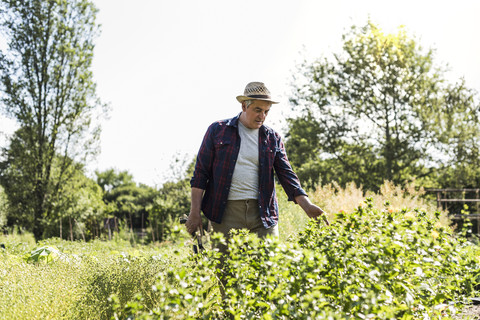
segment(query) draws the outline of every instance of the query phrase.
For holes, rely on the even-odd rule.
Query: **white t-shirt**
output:
[[[232,177],[232,181],[229,193],[228,200],[237,200],[258,199],[259,185],[259,150],[258,141],[259,129],[250,129],[246,127],[238,120],[238,128],[241,141],[239,153]]]

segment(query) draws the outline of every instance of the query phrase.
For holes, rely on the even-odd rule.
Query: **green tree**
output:
[[[189,179],[185,179],[178,181],[170,181],[163,184],[154,200],[152,205],[147,208],[149,214],[149,218],[153,241],[164,241],[170,232],[172,227],[178,220],[181,217],[189,212],[190,204],[190,188]]]
[[[189,213],[190,207],[190,192],[191,194],[190,180],[194,170],[195,160],[188,162],[188,158],[182,158],[176,157],[171,165],[171,170],[172,174],[171,179],[162,185],[153,201],[152,205],[147,208],[153,241],[164,241],[170,233],[172,227],[182,216]]]
[[[0,2],[0,22],[1,30],[8,42],[8,48],[0,53],[0,72],[1,106],[6,115],[16,120],[20,127],[10,144],[14,151],[6,149],[3,153],[6,159],[2,166],[2,181],[12,206],[22,206],[27,217],[21,219],[38,240],[42,237],[44,222],[49,220],[52,213],[52,205],[50,200],[56,198],[61,185],[68,179],[65,174],[74,161],[83,162],[96,151],[100,127],[93,121],[101,110],[106,111],[96,96],[96,87],[92,79],[91,67],[94,45],[93,41],[99,31],[96,21],[97,9],[90,0],[27,0],[23,1],[5,0]],[[58,174],[52,174],[54,160],[59,158]],[[15,179],[22,184],[13,191],[11,187]]]
[[[105,201],[109,202],[113,199],[109,198],[112,196],[109,193],[110,191],[123,185],[131,185],[135,184],[133,177],[128,171],[118,171],[114,169],[108,169],[104,171],[96,171],[97,182],[104,191],[105,193]]]
[[[478,125],[472,120],[472,115],[466,116],[465,107],[475,112],[471,105],[466,106],[464,98],[472,95],[463,85],[450,85],[445,78],[445,70],[433,64],[434,50],[425,50],[401,28],[394,34],[386,34],[370,21],[363,27],[353,27],[343,37],[343,52],[333,55],[333,59],[322,58],[311,63],[306,61],[300,68],[300,76],[295,79],[291,101],[294,110],[300,113],[299,117],[288,119],[287,149],[292,162],[304,180],[329,182],[334,179],[342,184],[352,181],[374,190],[386,179],[400,185],[406,180],[431,176],[445,163],[451,164],[453,157],[439,158],[438,153],[441,149],[451,153],[451,133],[456,132],[464,139],[470,133],[478,139]],[[440,128],[440,118],[449,125]]]
[[[439,142],[436,146],[436,152],[440,164],[436,179],[439,186],[444,187],[471,188],[478,188],[480,183],[480,105],[477,92],[466,87],[465,81],[462,79],[456,83],[449,85],[447,93],[443,98],[440,107],[440,111],[434,114],[428,115],[434,119],[436,124],[432,129],[435,135],[439,137]]]
[[[133,179],[133,176],[127,171],[118,171],[113,169],[109,169],[102,172],[96,171],[97,182],[104,191],[104,200],[109,209],[109,213],[124,223],[132,233],[136,229],[141,229],[142,231],[148,227],[148,217],[147,208],[151,207],[155,197],[158,193],[155,189],[143,184],[137,185]]]
[[[100,236],[100,229],[103,224],[103,220],[106,210],[106,206],[103,200],[103,191],[99,185],[92,179],[87,177],[84,172],[82,165],[78,164],[70,167],[69,170],[74,170],[69,180],[60,187],[57,200],[54,203],[54,210],[56,218],[56,224],[51,223],[50,228],[53,232],[46,236],[60,236],[62,239],[66,233],[71,241],[80,238],[84,240],[92,239]],[[68,229],[68,233],[63,231]]]

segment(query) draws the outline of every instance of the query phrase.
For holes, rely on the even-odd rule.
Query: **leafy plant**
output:
[[[215,251],[185,260],[181,268],[170,269],[168,273],[161,275],[156,285],[156,290],[160,298],[153,309],[145,308],[141,295],[125,305],[116,304],[116,315],[150,319],[210,319],[228,316],[237,319],[429,319],[448,317],[456,313],[468,297],[474,295],[480,274],[477,257],[480,250],[463,238],[457,238],[450,229],[439,223],[440,212],[430,213],[420,209],[393,209],[387,201],[381,209],[376,209],[370,197],[351,212],[339,212],[330,227],[311,222],[295,241],[282,242],[271,238],[261,239],[244,231],[236,231],[229,241],[229,253],[219,266]],[[224,286],[225,294],[224,299],[211,297],[216,283]]]

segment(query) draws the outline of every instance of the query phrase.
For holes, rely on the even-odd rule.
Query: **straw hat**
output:
[[[272,102],[270,103],[275,104],[280,103],[272,100],[270,92],[262,82],[251,82],[246,85],[244,92],[244,95],[240,95],[235,98],[241,103],[244,101],[249,100],[262,100]]]

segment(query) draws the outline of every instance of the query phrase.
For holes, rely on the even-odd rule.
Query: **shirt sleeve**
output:
[[[197,155],[195,167],[194,171],[193,176],[190,182],[191,186],[197,188],[205,190],[208,182],[212,176],[212,172],[214,153],[213,136],[214,124],[212,124],[207,130]]]
[[[287,195],[289,201],[294,201],[296,204],[295,197],[301,195],[308,196],[304,189],[302,188],[299,180],[297,175],[293,170],[287,156],[286,151],[284,144],[279,135],[277,135],[278,142],[276,150],[274,164],[274,168],[280,183]]]

